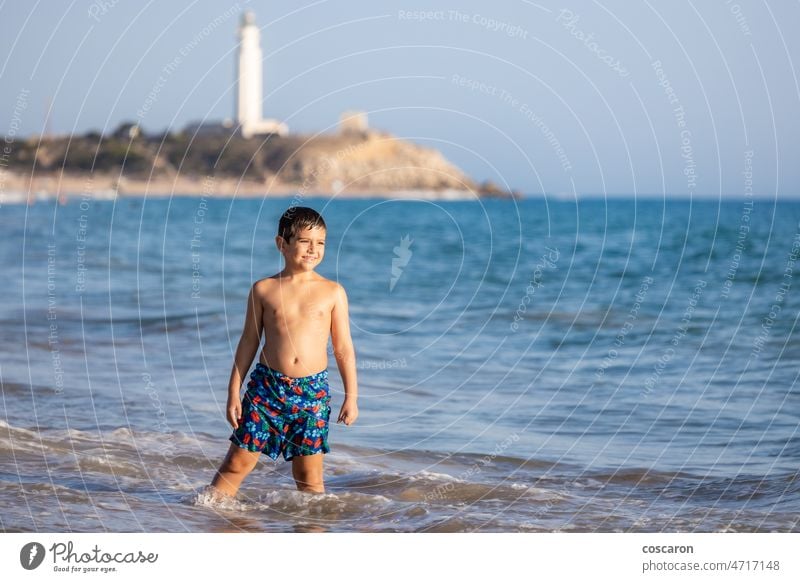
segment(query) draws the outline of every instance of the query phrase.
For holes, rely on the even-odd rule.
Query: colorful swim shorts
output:
[[[242,416],[239,420],[239,427],[233,431],[230,440],[240,447],[255,452],[266,454],[276,461],[282,452],[286,462],[295,456],[311,455],[321,452],[327,454],[330,450],[327,442],[330,411],[330,398],[327,369],[309,376],[298,378],[289,377],[258,362],[250,377],[242,402]]]

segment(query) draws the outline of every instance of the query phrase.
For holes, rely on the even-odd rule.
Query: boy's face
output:
[[[290,237],[290,242],[286,243],[282,237],[275,237],[278,248],[283,255],[287,265],[295,268],[309,271],[314,269],[321,261],[324,256],[326,229],[319,227],[307,227],[297,232],[294,236]]]

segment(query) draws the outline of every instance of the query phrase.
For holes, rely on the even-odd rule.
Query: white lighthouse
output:
[[[255,24],[255,17],[253,12],[248,10],[244,13],[239,31],[239,48],[237,74],[237,110],[236,117],[241,129],[242,136],[248,138],[257,135],[271,134],[288,135],[288,129],[286,124],[273,119],[262,119],[262,52],[260,44],[260,30]]]

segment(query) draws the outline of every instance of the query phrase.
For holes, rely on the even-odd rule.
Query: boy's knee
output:
[[[323,486],[323,475],[321,470],[301,468],[295,468],[293,475],[298,487],[303,488],[309,488],[317,490],[321,490]]]
[[[240,454],[233,454],[228,456],[223,464],[222,470],[225,472],[237,474],[246,474],[250,472],[255,465],[255,461],[251,458],[246,457]]]

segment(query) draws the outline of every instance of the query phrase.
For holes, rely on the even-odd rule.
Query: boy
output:
[[[350,426],[358,416],[355,354],[350,333],[347,296],[342,286],[317,274],[314,270],[324,256],[326,226],[321,216],[309,207],[290,207],[281,217],[275,242],[285,261],[285,267],[280,273],[258,281],[251,286],[243,332],[236,353],[229,384],[226,418],[234,428],[228,453],[210,485],[224,495],[235,496],[243,480],[255,466],[262,453],[276,460],[281,453],[286,461],[292,460],[292,472],[299,491],[324,493],[323,472],[323,454],[330,450],[327,444],[330,396],[327,378],[327,341],[331,336],[336,362],[344,384],[345,396],[337,421]],[[265,343],[242,400],[239,396],[243,375],[248,370],[260,343],[262,329],[265,334]]]

